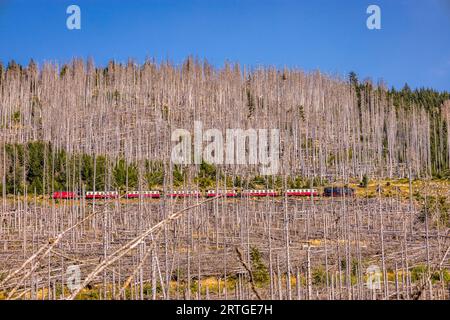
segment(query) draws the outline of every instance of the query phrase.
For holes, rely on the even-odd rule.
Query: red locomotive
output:
[[[53,199],[76,199],[79,197],[77,193],[76,192],[60,191],[56,191],[58,192],[54,192],[52,196]]]

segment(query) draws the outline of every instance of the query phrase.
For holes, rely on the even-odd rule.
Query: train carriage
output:
[[[116,191],[108,191],[104,192],[100,191],[87,191],[86,194],[85,198],[88,199],[114,199],[119,198],[119,193]]]
[[[206,194],[206,197],[209,198],[218,196],[227,197],[237,197],[238,195],[237,191],[233,190],[208,190]]]
[[[129,199],[146,198],[154,198],[158,199],[162,196],[161,195],[159,191],[129,191],[125,196],[125,198]]]
[[[247,197],[276,197],[280,195],[276,190],[245,190],[242,192],[242,196]]]
[[[167,196],[171,198],[186,198],[190,197],[197,198],[201,197],[201,193],[198,191],[187,191],[184,190],[180,191],[174,191],[170,192]]]
[[[319,196],[319,193],[317,189],[288,189],[285,194],[289,197],[308,197],[315,196],[313,197]]]

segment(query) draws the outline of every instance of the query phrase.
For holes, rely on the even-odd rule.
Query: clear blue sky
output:
[[[384,79],[390,86],[401,87],[406,81],[413,87],[430,87],[440,90],[450,90],[450,0],[311,0],[307,1],[267,0],[153,0],[146,1],[120,0],[48,0],[42,1],[0,0],[0,60],[6,63],[12,59],[25,65],[32,58],[39,63],[46,61],[66,62],[75,57],[92,57],[97,64],[103,65],[109,60],[125,61],[130,57],[142,63],[148,56],[180,63],[188,55],[204,58],[218,67],[226,60],[249,66],[267,65],[280,67],[289,66],[309,70],[319,69],[327,73],[345,75],[352,70],[356,71],[360,78]],[[382,31],[371,31],[366,28],[366,10],[369,4],[378,4],[382,11]],[[66,27],[66,7],[72,3],[81,7],[81,30],[70,31]]]

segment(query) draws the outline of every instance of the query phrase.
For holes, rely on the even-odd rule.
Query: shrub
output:
[[[257,248],[253,247],[252,247],[250,252],[252,273],[255,283],[260,286],[267,284],[269,282],[270,276],[266,266],[265,265],[262,260],[261,254],[259,250]]]
[[[425,217],[428,216],[434,222],[444,226],[450,226],[450,221],[449,217],[450,205],[447,201],[446,196],[438,196],[436,197],[432,196],[428,196],[423,202],[419,217],[418,217],[421,222],[425,222]]]
[[[362,181],[361,181],[359,186],[363,188],[367,188],[369,184],[369,179],[367,175],[364,175],[362,179]]]
[[[315,268],[312,272],[312,281],[313,285],[325,285],[326,283],[326,272],[323,267],[317,267],[319,268]]]

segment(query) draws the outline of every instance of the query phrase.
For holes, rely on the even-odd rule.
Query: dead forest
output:
[[[450,95],[427,90],[412,92],[407,86],[401,91],[394,91],[382,82],[359,81],[353,73],[349,79],[296,69],[250,68],[230,63],[218,68],[189,57],[182,65],[150,60],[141,65],[131,61],[125,64],[111,62],[105,67],[96,67],[93,61],[75,60],[65,65],[52,64],[20,66],[12,61],[7,67],[0,65],[0,168],[1,175],[0,232],[0,299],[298,299],[302,300],[369,299],[450,299]],[[194,121],[202,121],[204,128],[279,129],[281,144],[279,176],[261,179],[258,165],[221,165],[209,171],[207,184],[200,165],[174,166],[170,160],[172,147],[171,134],[176,129],[193,130]],[[375,184],[373,194],[362,190],[355,198],[237,198],[133,200],[53,200],[48,196],[60,188],[77,191],[102,190],[146,190],[152,186],[162,191],[185,189],[266,187],[286,189],[293,186],[293,181],[316,187],[359,183],[364,176]],[[74,279],[69,271],[75,266],[79,271],[79,286],[70,286]],[[159,169],[157,182],[149,182],[155,176],[152,165]],[[42,143],[39,152],[34,152],[36,142]],[[376,278],[370,271],[375,267],[379,271]]]

